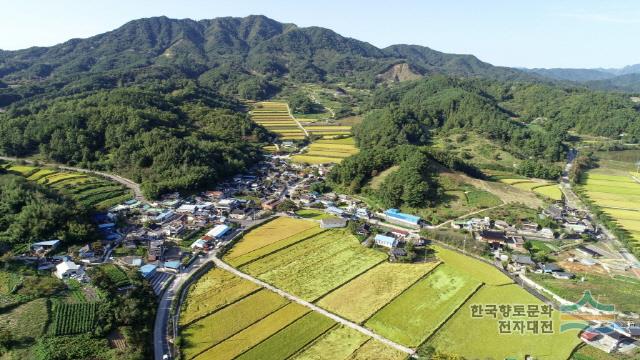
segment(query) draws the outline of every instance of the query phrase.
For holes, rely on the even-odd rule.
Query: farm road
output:
[[[250,281],[260,286],[276,293],[290,300],[328,317],[337,322],[360,332],[385,344],[410,355],[414,355],[414,350],[394,342],[373,332],[366,328],[348,320],[327,311],[311,303],[297,297],[240,271],[224,262],[220,259],[216,257],[212,259],[217,267]]]

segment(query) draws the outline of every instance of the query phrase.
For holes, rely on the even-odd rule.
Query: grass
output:
[[[366,322],[366,326],[372,329],[381,335],[407,346],[414,347],[419,345],[444,321],[463,303],[466,298],[481,285],[478,281],[446,264],[440,266],[374,315],[371,319]]]
[[[49,316],[47,299],[41,298],[21,305],[7,312],[0,314],[0,330],[7,331],[11,333],[14,337],[18,338],[27,337],[25,338],[35,339],[43,335],[45,332]]]
[[[380,186],[388,176],[399,169],[399,166],[396,165],[389,168],[379,173],[371,179],[368,185],[373,189],[376,190],[380,188]]]
[[[281,329],[287,326],[304,315],[309,312],[309,309],[295,303],[290,303],[256,323],[252,325],[196,357],[197,360],[230,360],[240,355],[244,352],[262,342]]]
[[[382,263],[332,292],[318,302],[318,305],[334,313],[358,323],[363,322],[434,268],[438,263],[410,264],[404,264]]]
[[[348,358],[348,360],[379,360],[383,359],[388,360],[399,360],[407,358],[407,354],[395,349],[385,345],[378,341],[371,339],[365,343]]]
[[[304,316],[243,354],[236,358],[239,360],[258,359],[263,360],[275,360],[286,359],[293,355],[300,349],[314,340],[336,324],[331,319],[315,312],[311,312]]]
[[[371,338],[362,333],[346,326],[341,325],[332,329],[314,342],[308,347],[300,353],[292,358],[294,360],[319,360],[326,359],[329,355],[333,359],[346,359],[364,343]]]
[[[562,280],[556,279],[551,276],[539,274],[530,274],[529,277],[536,282],[544,286],[561,297],[571,301],[575,301],[579,300],[585,291],[589,290],[596,299],[603,303],[615,305],[617,311],[625,311],[640,312],[640,283],[627,280],[623,278],[604,275],[581,273],[577,273],[576,279],[568,280]],[[585,281],[580,280],[584,277]]]
[[[258,290],[258,286],[250,281],[243,279],[223,270],[215,268],[211,270],[201,277],[197,282],[190,286],[188,293],[181,308],[180,325],[182,326],[214,312],[220,308],[232,303]]]
[[[331,229],[290,247],[285,251],[276,252],[242,267],[242,270],[282,289],[298,296],[308,301],[313,301],[375,265],[386,259],[387,255],[377,251],[363,247],[356,238],[345,230],[335,230]]]
[[[0,295],[8,295],[12,293],[22,284],[23,278],[20,274],[14,272],[0,271]]]
[[[186,359],[190,359],[223,341],[272,313],[287,304],[287,300],[272,292],[263,290],[244,298],[196,322],[191,324],[181,331],[181,335],[183,343],[182,350]]]
[[[295,214],[303,218],[308,219],[317,220],[329,218],[335,218],[335,216],[330,215],[325,212],[321,210],[315,209],[303,209],[295,211]]]
[[[486,286],[481,288],[427,343],[437,349],[473,359],[482,359],[486,358],[501,359],[509,358],[523,359],[526,355],[530,355],[537,359],[546,360],[568,359],[574,348],[580,343],[576,331],[560,333],[559,326],[558,313],[554,312],[553,326],[555,332],[551,334],[499,334],[498,329],[498,320],[491,317],[471,318],[470,305],[479,304],[514,305],[519,304],[542,304],[539,300],[515,284],[502,286]],[[549,320],[545,315],[539,318],[512,317],[508,320]],[[470,341],[470,334],[478,335]]]
[[[512,283],[512,280],[506,275],[491,265],[476,259],[466,256],[455,251],[438,246],[432,246],[436,251],[436,255],[447,265],[452,267],[461,272],[475,279],[480,282],[490,285],[502,285]]]
[[[316,222],[308,221],[286,217],[279,217],[262,225],[246,234],[243,237],[231,250],[224,258],[232,259],[285,239],[309,229],[320,226]]]
[[[558,185],[545,185],[547,186],[542,186],[534,188],[533,191],[538,194],[542,195],[553,200],[558,201],[562,200],[563,195]]]
[[[498,197],[494,195],[489,192],[481,190],[475,190],[466,192],[466,196],[468,205],[481,209],[500,205],[502,202]]]

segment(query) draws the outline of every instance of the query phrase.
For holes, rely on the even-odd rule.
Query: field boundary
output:
[[[227,264],[219,258],[214,257],[213,260],[219,267],[236,275],[251,281],[259,285],[284,297],[332,319],[337,322],[361,332],[362,333],[378,340],[398,350],[410,355],[415,353],[413,349],[397,343],[378,334],[358,324],[329,312],[312,303],[293,295],[243,272]]]
[[[264,316],[249,324],[248,325],[224,338],[218,342],[212,345],[207,347],[203,350],[197,353],[193,356],[189,358],[184,357],[188,360],[194,359],[214,347],[222,343],[237,334],[245,330],[261,321],[291,303],[290,301],[286,301],[283,305],[278,307],[270,312]],[[261,288],[258,290],[266,290]],[[237,300],[240,301],[241,299]],[[238,301],[234,302],[235,303]]]
[[[446,325],[447,322],[460,311],[460,310],[474,295],[478,293],[479,290],[487,285],[481,282],[460,304],[460,305],[445,318],[418,346],[418,348],[425,344],[435,335],[440,331],[442,327]]]
[[[324,230],[317,233],[303,238],[295,242],[273,251],[260,256],[247,262],[233,266],[239,267],[243,267],[270,255],[274,254],[290,247],[298,244],[311,238],[322,234],[328,231],[328,229]],[[278,242],[283,241],[289,238],[287,237],[276,242],[251,251],[251,252],[243,254],[237,257],[238,259],[242,256],[247,255],[273,244],[277,244]],[[304,230],[300,232],[290,236],[292,237],[303,232],[307,230]],[[231,261],[237,258],[232,258],[227,261]]]
[[[411,288],[419,282],[421,281],[430,275],[434,271],[444,263],[443,261],[439,260],[437,265],[435,266],[425,274],[421,277],[412,283],[402,291],[391,299],[384,305],[378,309],[372,314],[360,323],[364,324],[372,318],[377,314],[383,309],[409,290]]]
[[[182,330],[182,329],[191,325],[198,321],[199,321],[220,311],[228,307],[233,304],[255,294],[256,293],[262,290],[262,288],[256,288],[256,289],[239,298],[234,301],[224,305],[210,312],[181,325],[179,325],[179,329]]]

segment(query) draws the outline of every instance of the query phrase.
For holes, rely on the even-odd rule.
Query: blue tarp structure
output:
[[[181,266],[181,262],[176,260],[177,261],[168,261],[164,263],[164,266],[167,268],[178,270],[180,267]]]
[[[151,264],[147,264],[143,266],[138,270],[142,273],[142,274],[144,278],[147,278],[155,274],[157,267],[157,265]]]
[[[417,216],[404,213],[402,213],[397,209],[392,208],[385,211],[384,214],[392,218],[408,223],[415,225],[418,225],[421,219],[421,218]]]
[[[375,243],[378,245],[390,248],[392,248],[396,246],[398,242],[394,237],[387,236],[385,235],[377,234],[374,239]]]

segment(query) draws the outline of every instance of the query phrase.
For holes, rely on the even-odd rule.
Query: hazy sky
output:
[[[371,1],[327,0],[303,1],[243,0],[222,1],[188,0],[113,0],[105,1],[83,0],[4,0],[0,12],[0,49],[11,50],[35,46],[49,46],[76,37],[87,37],[116,28],[128,21],[139,18],[163,15],[174,18],[187,18],[200,19],[224,16],[245,16],[251,14],[262,14],[283,22],[291,22],[303,26],[317,25],[332,29],[343,35],[366,41],[380,47],[398,43],[420,44],[445,52],[474,54],[483,60],[497,65],[535,67],[619,67],[640,62],[640,1],[553,0],[510,0],[417,1],[403,0]]]

